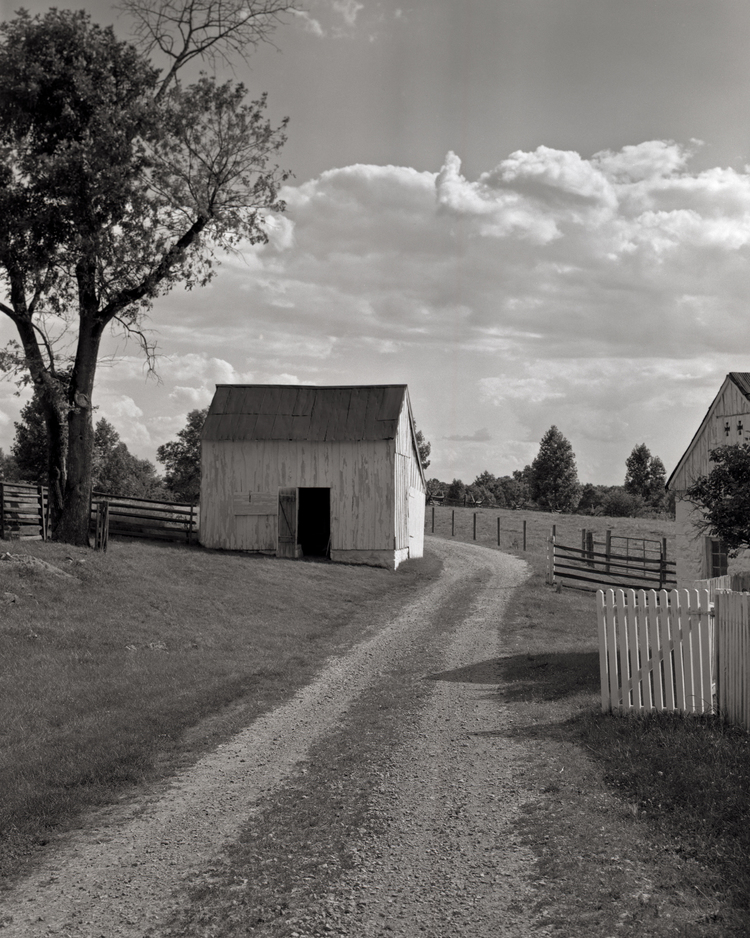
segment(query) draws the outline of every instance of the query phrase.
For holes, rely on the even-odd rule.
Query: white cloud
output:
[[[169,394],[170,399],[183,406],[193,409],[201,409],[207,407],[213,398],[214,390],[207,387],[186,387],[176,386]]]
[[[307,11],[297,9],[292,11],[297,18],[302,22],[304,30],[318,37],[321,37],[325,35],[324,29],[319,21],[311,16]]]
[[[552,422],[572,439],[582,477],[599,482],[619,481],[631,446],[643,441],[670,466],[680,457],[727,370],[750,370],[742,355],[750,290],[750,172],[718,168],[692,172],[689,148],[667,141],[651,141],[589,157],[546,147],[512,154],[470,180],[463,174],[459,157],[451,152],[437,172],[361,164],[328,170],[316,178],[283,189],[289,210],[268,223],[270,243],[226,259],[217,279],[206,290],[174,293],[156,303],[153,320],[166,355],[157,363],[162,384],[144,380],[143,362],[134,354],[101,371],[97,393],[104,415],[153,448],[183,425],[185,412],[208,402],[217,382],[352,383],[409,382],[417,422],[433,442],[431,473],[467,478],[486,468],[500,475],[525,463]],[[13,401],[0,397],[0,410],[14,420]],[[490,439],[474,439],[468,428],[485,428]],[[8,422],[0,438],[7,448]],[[120,411],[103,409],[118,401]]]
[[[356,24],[357,15],[365,6],[356,0],[332,0],[331,6],[333,10],[342,16],[347,26],[352,27]]]

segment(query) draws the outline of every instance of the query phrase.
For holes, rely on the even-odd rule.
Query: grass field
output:
[[[39,569],[0,565],[0,661],[0,875],[14,871],[88,805],[107,803],[127,794],[139,780],[172,771],[287,697],[309,680],[326,658],[358,640],[440,571],[430,556],[391,572],[377,569],[273,560],[144,542],[113,540],[106,555],[54,544],[6,542],[4,549],[49,561],[78,579],[61,579]],[[477,511],[477,542],[497,550],[497,517],[501,526],[501,546],[528,561],[532,576],[514,592],[501,627],[504,653],[497,704],[511,709],[516,734],[537,743],[539,755],[528,763],[539,795],[520,822],[522,835],[537,854],[541,908],[560,935],[720,938],[750,935],[750,737],[715,720],[666,716],[634,720],[600,713],[594,595],[573,589],[557,592],[544,584],[544,545],[553,523],[559,539],[580,540],[580,527],[635,536],[673,537],[672,522],[582,517],[484,509]],[[473,511],[456,509],[456,539],[473,541]],[[451,538],[451,509],[437,508],[435,536]],[[644,887],[633,893],[633,869],[638,870]],[[527,522],[527,551],[522,550],[523,520]],[[659,896],[673,896],[668,912]]]
[[[476,543],[511,551],[523,551],[524,522],[526,522],[526,551],[531,554],[545,554],[548,539],[554,525],[557,542],[576,548],[581,545],[581,529],[593,531],[598,541],[603,539],[608,529],[613,535],[660,540],[666,536],[669,558],[674,557],[674,521],[640,518],[618,518],[519,510],[484,508],[475,509],[428,506],[426,510],[425,533],[468,541],[473,540],[474,518],[476,514]],[[500,535],[498,545],[498,520]]]
[[[190,759],[288,697],[311,679],[326,658],[357,641],[440,570],[437,560],[410,561],[397,571],[323,563],[293,562],[142,541],[112,539],[107,554],[36,541],[4,542],[5,551],[47,561],[69,576],[63,578],[39,565],[0,564],[0,877],[17,870],[58,830],[87,807],[118,799],[137,783]]]
[[[559,540],[577,544],[581,527],[631,536],[664,537],[674,544],[673,522],[642,519],[596,518],[498,510],[479,510],[476,541],[497,549],[497,517],[501,525],[501,545],[528,561],[533,575],[515,591],[501,627],[504,651],[498,702],[514,711],[517,735],[542,742],[544,758],[531,767],[545,796],[530,808],[521,824],[529,844],[536,848],[545,915],[565,935],[635,934],[692,938],[724,938],[750,935],[750,735],[710,716],[701,718],[672,715],[627,718],[600,712],[598,650],[594,594],[565,588],[560,594],[545,584],[544,544],[553,523]],[[456,508],[455,538],[473,541],[473,510]],[[435,535],[450,538],[451,508],[436,508]],[[644,891],[635,898],[630,887],[636,867],[642,871]],[[668,916],[660,913],[659,894],[676,897]],[[523,520],[527,521],[527,552],[521,550]],[[431,530],[431,511],[428,507],[426,530]],[[609,899],[602,904],[602,889]]]

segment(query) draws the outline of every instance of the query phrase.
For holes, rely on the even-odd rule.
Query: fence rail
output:
[[[92,496],[91,511],[91,525],[96,528],[98,506],[105,501],[108,505],[108,533],[119,536],[185,541],[189,543],[197,539],[198,529],[198,508],[195,504],[171,503],[150,499],[120,496],[114,496],[95,491]]]
[[[666,538],[660,546],[659,554],[654,556],[641,555],[637,556],[612,550],[609,535],[604,545],[604,550],[597,550],[598,544],[591,538],[584,539],[584,544],[581,548],[558,544],[555,537],[550,536],[547,543],[547,582],[551,584],[558,580],[565,580],[580,589],[596,590],[603,588],[663,589],[676,586],[676,562],[667,558]]]
[[[49,504],[47,487],[41,486],[0,481],[0,538],[46,539],[49,531]]]

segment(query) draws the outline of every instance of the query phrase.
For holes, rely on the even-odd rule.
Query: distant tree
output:
[[[436,478],[432,478],[427,481],[427,489],[430,494],[435,495],[445,495],[448,489],[448,484],[439,480]]]
[[[540,443],[539,452],[531,465],[532,473],[532,496],[539,505],[553,510],[570,511],[574,509],[578,501],[579,487],[575,457],[570,443],[554,424],[544,435]]]
[[[115,428],[106,419],[101,418],[95,427],[92,467],[93,487],[109,494],[148,497],[162,497],[164,490],[163,485],[156,472],[156,468],[150,461],[135,457],[121,440]],[[35,393],[31,400],[25,404],[20,413],[20,421],[15,423],[15,438],[11,450],[18,479],[36,484],[49,485],[49,455],[48,430],[40,400],[40,395]]]
[[[426,440],[422,431],[417,429],[416,435],[417,445],[419,456],[423,471],[426,471],[430,464],[430,459],[428,458],[431,452],[431,446],[430,442]]]
[[[591,483],[587,483],[582,486],[578,503],[576,510],[580,514],[594,515],[601,507],[604,495],[601,491],[601,487]]]
[[[14,457],[9,454],[6,455],[0,447],[0,480],[9,482],[16,481],[20,481],[18,474],[18,468]]]
[[[201,432],[208,412],[208,408],[192,410],[188,415],[186,426],[176,434],[178,439],[159,446],[157,450],[157,460],[163,464],[166,470],[165,481],[167,487],[178,499],[190,502],[198,501],[200,494],[201,470]]]
[[[467,491],[476,501],[480,501],[486,507],[494,507],[498,505],[498,495],[499,493],[501,506],[505,504],[505,500],[501,487],[498,487],[498,480],[492,473],[485,471],[477,476]]]
[[[714,466],[707,475],[699,478],[687,489],[686,498],[700,508],[703,513],[702,527],[707,533],[724,541],[731,556],[736,556],[740,550],[750,547],[750,443],[720,446],[710,452],[710,461]]]
[[[664,498],[666,474],[665,468],[660,458],[652,456],[647,446],[643,443],[634,447],[626,461],[626,473],[624,485],[625,491],[632,495],[639,496],[647,503],[656,506],[660,505]]]
[[[499,504],[504,504],[511,508],[522,508],[528,506],[531,501],[531,467],[527,465],[523,470],[514,470],[511,476],[506,475],[497,479],[495,484],[496,500]],[[502,502],[500,497],[502,492]]]
[[[473,483],[466,487],[466,493],[469,503],[480,504],[486,507],[494,507],[496,502],[494,495],[491,490],[483,486],[479,486]]]
[[[449,500],[457,502],[463,502],[466,494],[466,487],[462,480],[454,478],[448,488],[446,496]]]
[[[11,448],[11,454],[15,461],[19,479],[23,481],[39,485],[49,485],[49,475],[48,433],[40,394],[35,392],[32,398],[22,408],[19,415],[20,419],[14,423],[15,435]]]
[[[94,438],[93,469],[93,488],[98,491],[113,495],[150,498],[163,498],[167,495],[163,482],[157,475],[156,467],[149,460],[139,458],[131,454],[115,429],[106,419],[102,418],[96,424]]]
[[[639,495],[626,491],[623,487],[615,486],[605,495],[601,505],[601,513],[610,517],[637,517],[641,515],[645,507],[644,499]]]

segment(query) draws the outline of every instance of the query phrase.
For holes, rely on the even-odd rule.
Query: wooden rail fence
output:
[[[0,539],[17,538],[47,539],[49,531],[49,503],[47,487],[0,481]]]
[[[198,531],[198,508],[195,504],[172,503],[149,499],[120,496],[114,496],[95,491],[92,496],[91,513],[92,528],[96,528],[99,504],[108,503],[108,532],[114,535],[155,539],[178,540],[190,543],[197,539]]]
[[[676,562],[667,558],[666,538],[661,544],[658,554],[650,555],[645,553],[637,555],[612,549],[610,536],[600,548],[589,536],[581,548],[559,544],[552,535],[547,542],[547,582],[565,581],[579,589],[597,590],[606,587],[614,587],[640,589],[662,589],[676,586]]]
[[[115,496],[105,493],[93,492],[90,515],[92,532],[98,545],[106,544],[108,534],[155,539],[181,540],[190,543],[198,539],[199,506],[193,504],[173,503],[150,499]],[[46,539],[50,534],[50,507],[47,487],[0,481],[0,539],[27,538]],[[106,512],[98,508],[105,502],[107,506]]]

